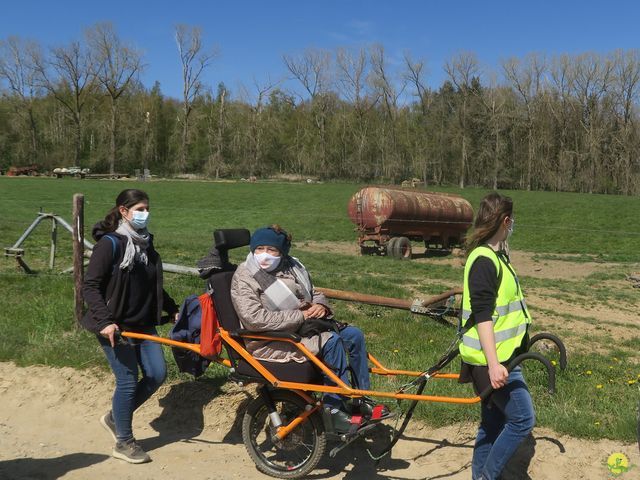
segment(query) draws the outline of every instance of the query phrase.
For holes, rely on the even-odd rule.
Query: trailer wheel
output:
[[[412,249],[410,240],[406,237],[398,237],[394,239],[395,241],[392,247],[393,254],[392,252],[393,257],[398,259],[407,260],[411,259],[412,253]]]
[[[392,237],[386,244],[386,252],[387,256],[391,257],[395,257],[395,246],[397,242],[398,238],[396,237]]]

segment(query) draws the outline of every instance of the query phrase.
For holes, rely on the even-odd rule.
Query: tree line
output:
[[[182,98],[165,97],[158,82],[146,87],[138,78],[145,65],[142,53],[120,38],[112,24],[100,23],[87,29],[83,38],[62,46],[45,48],[37,43],[12,36],[0,41],[0,167],[35,163],[46,169],[73,164],[90,168],[95,172],[126,172],[147,167],[157,174],[196,173],[212,178],[294,174],[319,178],[395,183],[416,177],[428,184],[603,193],[636,194],[640,188],[640,135],[639,127],[640,59],[639,50],[548,56],[537,54],[505,59],[495,68],[483,67],[473,52],[458,53],[443,65],[446,78],[437,89],[429,85],[426,63],[406,53],[401,62],[391,58],[382,45],[331,50],[311,49],[282,57],[282,78],[240,87],[234,94],[223,84],[205,85],[202,74],[215,67],[216,49],[204,44],[200,28],[180,24],[175,28],[176,54],[181,66]]]

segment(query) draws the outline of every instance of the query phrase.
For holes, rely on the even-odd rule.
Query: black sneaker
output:
[[[115,425],[111,411],[109,411],[100,418],[100,422],[103,427],[112,435],[114,442],[118,442]]]
[[[334,433],[342,434],[350,431],[352,424],[352,416],[349,414],[341,410],[327,409],[328,416],[329,416]]]
[[[133,438],[131,440],[120,442],[116,442],[112,453],[113,457],[126,461],[133,464],[138,464],[150,462],[151,458],[149,456]]]

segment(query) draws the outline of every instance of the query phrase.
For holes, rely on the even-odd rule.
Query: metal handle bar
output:
[[[528,345],[529,350],[533,344],[540,340],[549,340],[553,342],[556,346],[559,352],[560,357],[559,361],[559,365],[561,370],[565,370],[567,363],[567,355],[565,346],[561,339],[555,335],[550,333],[543,332],[535,335],[531,338]]]
[[[548,382],[548,391],[551,395],[555,393],[555,369],[549,360],[540,354],[538,353],[528,352],[517,356],[511,361],[506,369],[510,372],[517,366],[525,360],[531,359],[539,361],[546,367],[549,381]],[[483,400],[485,400],[493,393],[494,389],[492,386],[489,386],[478,395]]]

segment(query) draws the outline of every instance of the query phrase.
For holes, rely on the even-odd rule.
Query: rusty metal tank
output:
[[[465,233],[471,225],[473,217],[473,211],[469,202],[458,195],[433,192],[418,191],[391,187],[368,186],[353,195],[348,204],[348,212],[359,233],[359,244],[363,253],[376,253],[407,257],[407,249],[410,257],[411,248],[410,240],[424,241],[426,248],[450,249],[461,244]]]

